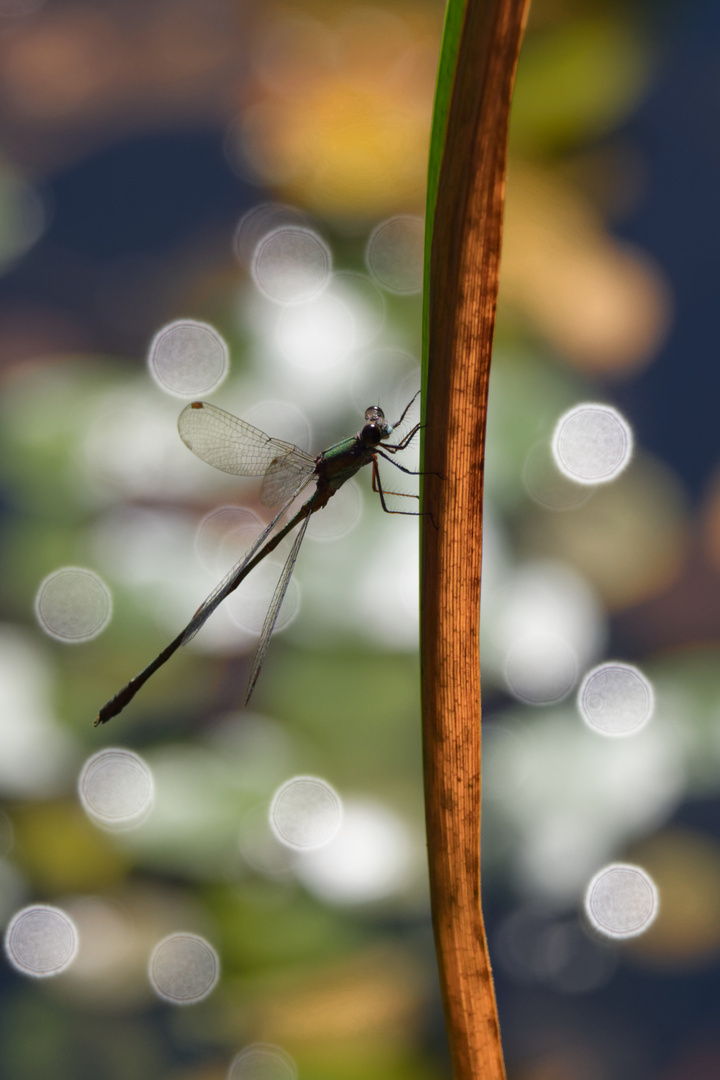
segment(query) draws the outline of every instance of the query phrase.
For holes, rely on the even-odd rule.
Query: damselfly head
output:
[[[388,438],[392,430],[391,425],[386,421],[384,411],[378,406],[371,406],[365,412],[365,423],[359,435],[363,441],[372,445],[376,445],[383,439]]]

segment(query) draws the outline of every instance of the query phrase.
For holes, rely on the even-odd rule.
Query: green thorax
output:
[[[354,436],[340,441],[321,453],[316,460],[316,466],[319,477],[324,477],[333,489],[336,489],[353,476],[365,465],[372,461],[377,446],[369,445],[358,436]]]

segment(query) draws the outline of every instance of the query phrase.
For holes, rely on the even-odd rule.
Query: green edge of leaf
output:
[[[424,275],[422,329],[422,422],[425,423],[426,396],[428,372],[429,325],[429,275],[435,210],[440,172],[444,149],[449,109],[467,0],[448,0],[445,16],[438,66],[438,72],[434,102],[429,153],[424,246]]]

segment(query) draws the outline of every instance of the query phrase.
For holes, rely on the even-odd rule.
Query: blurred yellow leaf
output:
[[[127,857],[113,844],[111,839],[91,824],[79,807],[59,802],[45,802],[36,804],[27,804],[12,812],[12,821],[15,832],[18,860],[37,888],[46,892],[77,892],[109,887],[124,877],[129,865]]]

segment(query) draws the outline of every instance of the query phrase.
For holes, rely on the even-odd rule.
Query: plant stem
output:
[[[456,1080],[504,1080],[505,1073],[492,979],[480,902],[480,708],[479,627],[484,456],[488,385],[498,285],[509,113],[514,76],[529,0],[465,0],[461,19],[452,0],[458,32],[456,64],[445,125],[436,118],[433,139],[445,133],[440,163],[431,161],[430,206],[432,249],[426,281],[427,373],[424,439],[424,508],[432,512],[422,518],[421,642],[425,789],[433,921],[447,1026]]]

